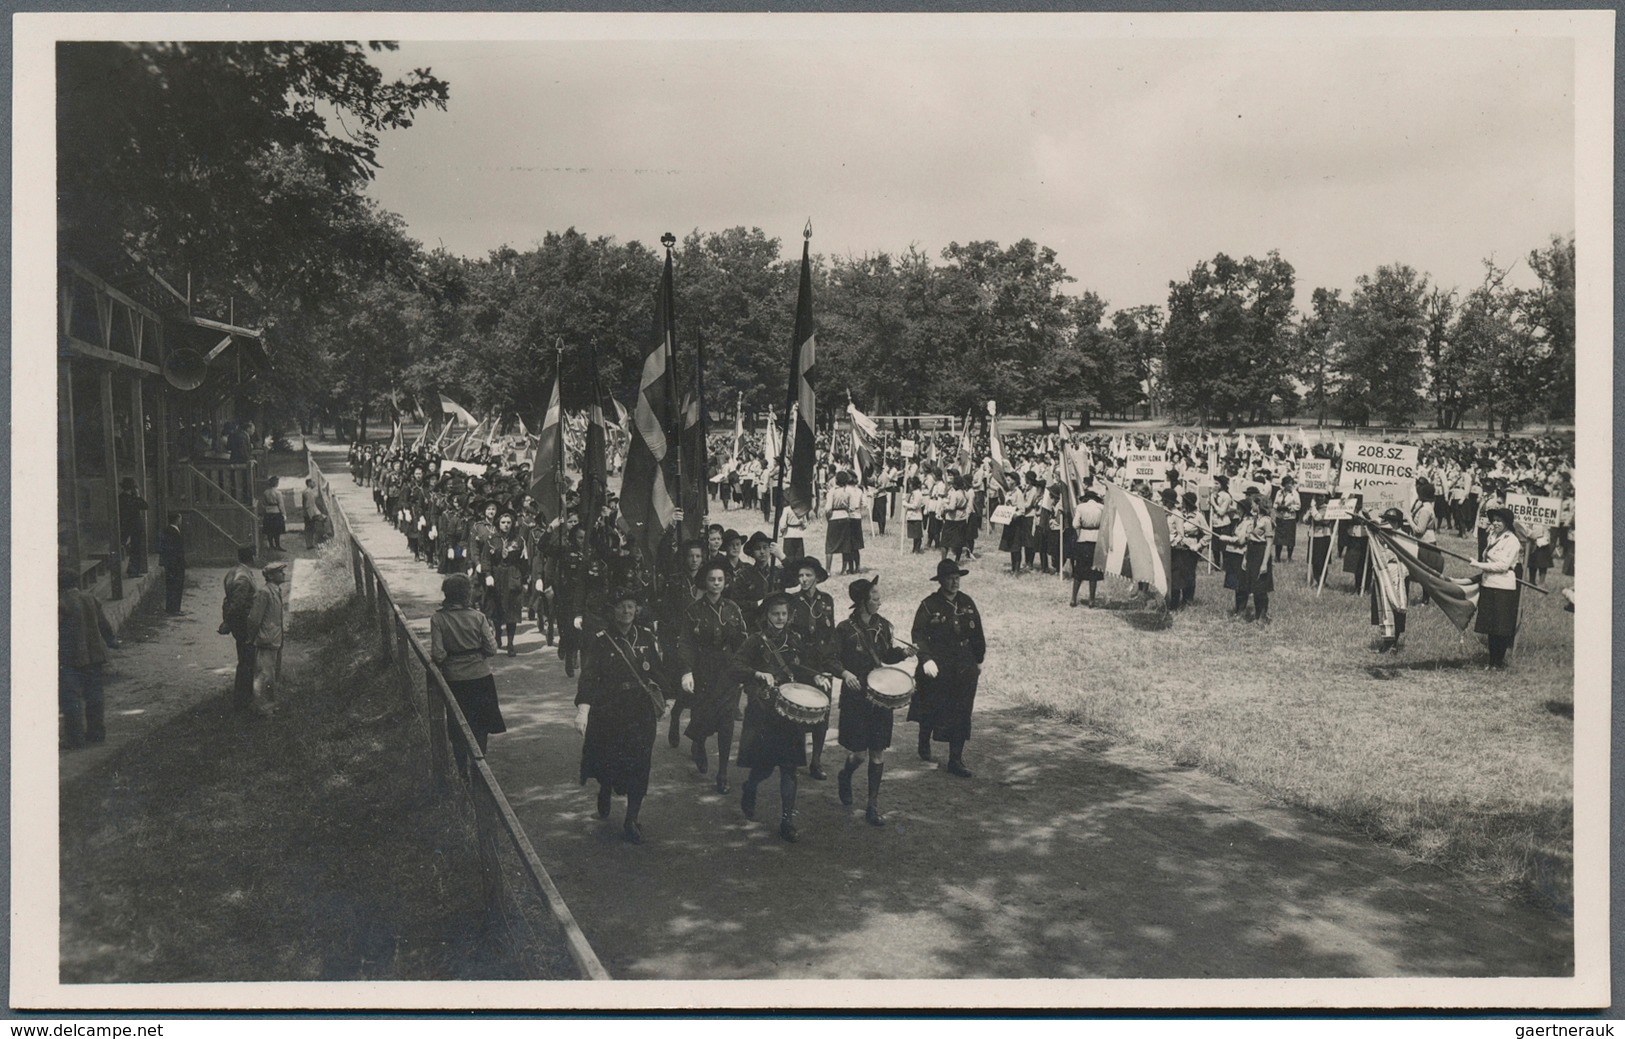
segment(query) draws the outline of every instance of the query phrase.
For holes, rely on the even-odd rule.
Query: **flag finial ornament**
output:
[[[810,240],[812,233],[812,228],[810,218],[806,222],[803,233],[804,240]]]
[[[676,239],[675,235],[668,231],[661,236],[661,244],[669,250],[674,247],[676,243]]]

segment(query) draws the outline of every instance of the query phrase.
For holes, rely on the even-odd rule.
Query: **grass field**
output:
[[[285,663],[283,697],[275,720],[254,722],[229,711],[222,697],[202,703],[64,787],[61,801],[62,923],[61,978],[64,983],[278,980],[422,980],[574,977],[560,943],[534,940],[534,923],[524,911],[489,920],[483,908],[471,817],[459,800],[433,793],[421,723],[374,659],[370,613],[352,600],[324,611],[295,614],[288,641],[311,649],[295,667]]]
[[[1558,590],[1573,582],[1553,571],[1548,596],[1525,592],[1523,626],[1505,672],[1491,673],[1480,637],[1460,634],[1435,606],[1412,605],[1406,642],[1398,656],[1376,653],[1367,596],[1355,596],[1335,557],[1327,589],[1317,598],[1305,582],[1306,548],[1301,540],[1296,563],[1278,569],[1270,628],[1231,621],[1221,574],[1200,574],[1197,603],[1164,626],[1161,611],[1141,608],[1129,582],[1114,578],[1101,586],[1102,609],[1069,608],[1070,582],[1049,574],[1009,575],[1008,560],[985,530],[963,586],[984,613],[990,647],[981,685],[986,697],[1002,697],[1070,726],[1084,726],[1149,749],[1168,759],[1243,783],[1281,802],[1300,806],[1508,894],[1531,897],[1568,912],[1572,903],[1573,627]],[[917,601],[931,590],[936,551],[917,556],[901,550],[894,525],[885,540],[869,535],[863,564],[882,573],[887,613],[906,635]],[[845,614],[847,579],[835,574],[827,585]],[[735,511],[710,518],[747,531],[756,528]],[[821,555],[824,528],[817,522],[807,532],[807,546]],[[1446,535],[1442,547],[1470,555],[1474,545]],[[1446,571],[1464,576],[1465,564],[1451,562]]]

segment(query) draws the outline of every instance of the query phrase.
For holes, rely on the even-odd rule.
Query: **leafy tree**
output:
[[[1538,353],[1536,377],[1541,387],[1540,408],[1549,419],[1572,419],[1575,412],[1575,239],[1553,235],[1547,248],[1532,250],[1527,261],[1540,279],[1540,288],[1524,293],[1519,300],[1519,320],[1534,341]]]
[[[1341,316],[1341,341],[1337,367],[1340,377],[1337,399],[1344,416],[1364,426],[1379,416],[1396,423],[1409,422],[1417,406],[1423,373],[1423,347],[1427,329],[1425,302],[1428,288],[1426,278],[1407,265],[1397,264],[1380,266],[1374,274],[1358,276],[1355,290]]]
[[[1239,262],[1221,253],[1211,262],[1199,262],[1185,282],[1170,282],[1169,315],[1165,331],[1166,383],[1171,403],[1206,420],[1258,422],[1272,413],[1272,401],[1290,391],[1291,355],[1288,342],[1294,290],[1294,269],[1273,250],[1263,261],[1248,257]]]

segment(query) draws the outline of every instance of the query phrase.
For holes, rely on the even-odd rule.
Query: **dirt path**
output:
[[[657,743],[642,847],[622,843],[618,818],[596,820],[592,792],[575,784],[580,741],[572,725],[574,684],[530,624],[523,624],[517,658],[497,657],[495,671],[509,732],[492,739],[490,761],[544,862],[606,967],[618,978],[1104,978],[1514,976],[1569,975],[1573,969],[1571,921],[1474,891],[1455,878],[1327,826],[1306,813],[1268,805],[1248,790],[1013,710],[991,689],[979,696],[970,781],[959,780],[913,756],[914,727],[900,723],[882,794],[890,825],[877,831],[857,812],[839,805],[833,782],[801,781],[799,844],[787,845],[776,836],[778,797],[775,783],[764,784],[756,823],[742,818],[736,793],[719,797],[682,751]],[[421,634],[439,597],[439,577],[411,556],[344,468],[342,448],[313,449],[360,537]]]

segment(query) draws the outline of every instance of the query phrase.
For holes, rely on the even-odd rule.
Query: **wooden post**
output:
[[[1328,543],[1326,555],[1316,592],[1317,598],[1321,594],[1335,549],[1341,521],[1335,519],[1331,536]]]
[[[168,439],[169,433],[169,416],[167,404],[168,399],[167,384],[159,384],[155,403],[156,451],[156,460],[159,492],[157,496],[161,509],[167,514],[172,508],[170,481],[170,463]]]
[[[377,583],[377,616],[382,654],[385,659],[392,657],[392,623],[393,605],[380,574]]]
[[[115,601],[123,599],[124,560],[118,511],[118,490],[119,478],[114,441],[112,378],[111,366],[100,372],[100,393],[102,413],[103,453],[108,500],[107,513],[109,525],[109,554],[111,586],[110,598]]]
[[[162,513],[164,505],[162,496],[155,494],[149,496],[148,471],[146,456],[146,429],[142,380],[142,374],[132,371],[129,375],[130,393],[134,476],[140,495],[158,504],[156,509],[150,509],[142,521],[147,545],[155,545],[154,528],[162,529],[167,523],[167,516]],[[158,515],[156,523],[153,516],[156,511]]]
[[[349,539],[351,566],[354,579],[355,592],[359,596],[367,596],[366,584],[363,572],[361,554],[352,534]]]
[[[58,367],[60,409],[59,414],[59,448],[66,475],[59,482],[70,512],[71,529],[69,533],[69,544],[72,558],[70,563],[81,576],[84,556],[77,461],[72,366],[70,362],[59,360]]]
[[[470,748],[471,756],[470,766],[472,782],[471,797],[473,802],[482,875],[482,886],[487,913],[494,918],[501,914],[504,889],[497,836],[500,824],[491,794],[479,769],[479,762],[471,757],[476,748]]]
[[[410,636],[403,621],[396,619],[395,630],[397,665],[399,671],[401,688],[407,696],[415,699],[416,691],[411,675],[408,640]]]
[[[426,674],[427,715],[430,743],[431,776],[438,789],[445,790],[449,784],[450,769],[446,710],[444,698],[441,693],[436,674]]]

